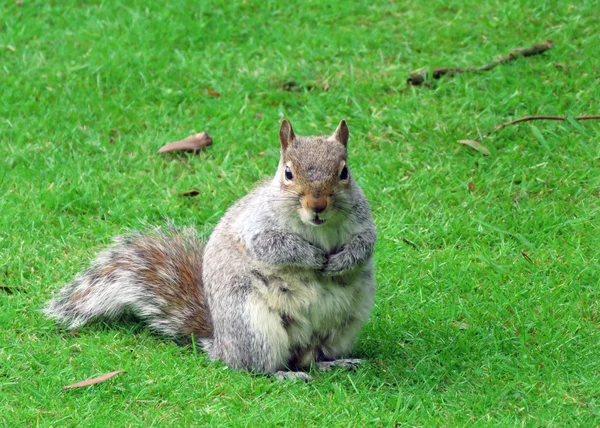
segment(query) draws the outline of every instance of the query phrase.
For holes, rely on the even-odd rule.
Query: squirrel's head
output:
[[[281,189],[290,197],[300,202],[299,206],[294,204],[301,219],[304,223],[314,226],[319,226],[348,211],[349,197],[349,189],[352,178],[347,165],[347,147],[349,132],[346,122],[342,120],[333,135],[329,136],[305,137],[295,135],[290,122],[284,119],[279,132],[281,147],[281,156],[277,175],[280,181]]]

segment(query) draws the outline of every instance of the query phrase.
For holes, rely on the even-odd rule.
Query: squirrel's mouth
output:
[[[325,221],[326,220],[320,219],[318,215],[316,215],[315,218],[310,220],[311,222],[312,223],[316,225],[322,225]]]

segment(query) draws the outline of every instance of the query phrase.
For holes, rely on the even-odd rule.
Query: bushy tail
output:
[[[186,336],[209,337],[212,331],[210,316],[203,293],[202,280],[202,262],[203,246],[193,229],[176,230],[172,228],[165,230],[156,230],[148,234],[135,233],[117,238],[112,246],[100,253],[87,271],[80,274],[60,291],[59,295],[44,308],[46,315],[73,329],[97,319],[112,319],[126,313],[131,313],[141,319],[154,331],[174,338]]]

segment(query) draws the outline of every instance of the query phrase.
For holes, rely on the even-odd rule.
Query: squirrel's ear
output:
[[[282,150],[286,150],[289,145],[295,140],[295,136],[292,127],[291,123],[286,119],[284,119],[281,124],[280,131],[279,129],[279,134]]]
[[[345,120],[341,120],[341,121],[336,130],[334,134],[335,139],[346,147],[348,142],[349,136],[349,130]]]

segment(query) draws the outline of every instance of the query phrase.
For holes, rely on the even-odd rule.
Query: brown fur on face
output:
[[[340,174],[347,161],[347,150],[348,128],[343,120],[333,136],[303,137],[294,135],[291,125],[286,119],[282,124],[280,132],[281,144],[281,183],[283,188],[299,195],[302,206],[307,211],[321,212],[331,204],[334,192],[348,188],[350,181],[350,176],[345,180],[340,180]],[[293,180],[287,180],[285,174],[286,167],[290,168],[293,176]]]

